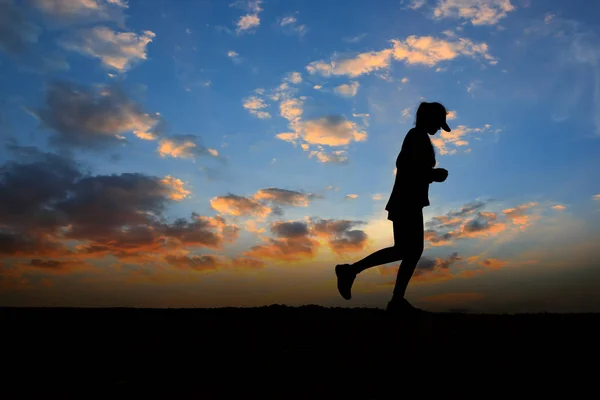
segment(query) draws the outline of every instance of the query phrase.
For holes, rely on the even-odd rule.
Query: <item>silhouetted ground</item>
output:
[[[316,306],[293,307],[275,306],[240,309],[64,309],[0,308],[2,348],[1,398],[8,398],[175,398],[299,398],[334,399],[427,398],[433,396],[448,398],[482,398],[560,397],[568,399],[597,396],[597,385],[600,314],[540,314],[506,315],[428,314],[417,320],[390,320],[381,309],[324,308]]]

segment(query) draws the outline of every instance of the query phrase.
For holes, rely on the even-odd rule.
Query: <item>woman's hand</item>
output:
[[[433,171],[433,180],[436,182],[444,182],[446,179],[448,175],[448,171],[446,169],[442,168],[435,168]]]

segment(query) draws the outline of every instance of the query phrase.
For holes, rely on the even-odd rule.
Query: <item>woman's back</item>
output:
[[[434,149],[427,133],[413,127],[407,134],[403,142],[401,150],[397,158],[396,163],[397,172],[391,195],[385,210],[391,211],[395,211],[408,205],[413,205],[425,207],[430,205],[428,195],[428,189],[431,182],[431,172],[436,163]]]

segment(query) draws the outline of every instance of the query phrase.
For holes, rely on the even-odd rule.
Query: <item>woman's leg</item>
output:
[[[394,239],[394,246],[382,249],[375,252],[358,261],[351,265],[351,270],[357,274],[369,268],[376,266],[398,261],[402,259],[401,238],[401,232],[402,222],[393,221]]]
[[[406,289],[413,274],[416,266],[424,250],[424,236],[423,215],[422,209],[411,213],[405,220],[405,225],[403,230],[401,239],[405,250],[398,272],[392,300],[400,300],[404,298]]]

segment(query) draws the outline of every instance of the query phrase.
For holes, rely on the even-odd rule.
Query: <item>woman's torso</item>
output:
[[[428,134],[413,128],[407,134],[403,142],[401,150],[396,161],[396,166],[397,170],[394,184],[390,198],[386,206],[386,210],[391,211],[397,211],[411,206],[420,207],[425,207],[430,205],[428,196],[430,171],[436,166],[435,152]]]

